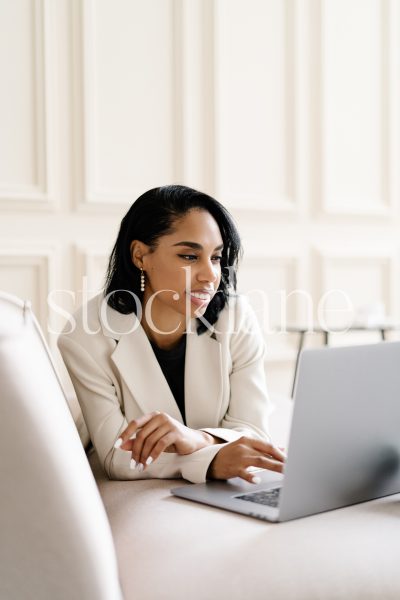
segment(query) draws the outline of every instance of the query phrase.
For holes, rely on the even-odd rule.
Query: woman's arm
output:
[[[91,440],[104,470],[108,477],[113,478],[113,459],[119,458],[118,462],[122,462],[122,467],[126,459],[124,454],[115,455],[112,448],[114,435],[117,438],[127,425],[127,421],[121,409],[113,381],[100,365],[96,356],[77,342],[68,334],[62,334],[58,339],[58,346],[74,387]]]
[[[230,354],[232,369],[230,375],[230,400],[228,409],[218,428],[205,428],[201,431],[213,436],[208,443],[221,444],[207,471],[207,478],[223,479],[238,476],[252,482],[252,474],[246,471],[249,466],[268,469],[281,472],[285,458],[282,452],[271,443],[267,425],[269,406],[264,367],[264,342],[252,309],[243,299],[239,298],[236,305],[235,318],[235,333],[230,336],[229,349],[224,349],[224,355]],[[151,414],[132,422],[122,435],[124,441],[123,448],[131,450],[133,458],[146,468],[146,460],[150,457],[157,459],[162,449],[154,445],[157,437],[154,432],[165,432],[167,436],[163,443],[172,442],[173,428],[180,441],[175,447],[179,455],[190,451],[190,431],[194,432],[166,415]],[[137,428],[144,426],[132,442],[129,437],[136,434]],[[227,323],[221,323],[219,327],[228,329]],[[168,421],[172,421],[169,428]]]
[[[175,478],[181,476],[193,482],[205,481],[209,467],[217,453],[230,442],[245,436],[268,440],[267,424],[268,400],[265,383],[264,366],[264,344],[256,324],[254,314],[249,307],[240,306],[237,302],[235,332],[231,337],[229,350],[232,362],[232,370],[230,376],[230,400],[228,410],[219,427],[190,431],[207,436],[202,447],[189,454],[164,452],[142,472],[130,468],[132,453],[126,450],[114,447],[115,442],[129,425],[121,408],[112,378],[102,369],[103,354],[111,355],[116,343],[110,338],[95,336],[89,339],[91,346],[84,347],[69,334],[61,335],[58,342],[60,350],[72,380],[90,436],[104,470],[111,479],[134,479],[148,477]],[[216,477],[219,471],[214,469],[212,473]],[[114,347],[105,347],[105,343]]]
[[[58,340],[58,345],[75,389],[90,436],[104,471],[110,479],[171,478],[183,477],[195,483],[205,481],[208,466],[222,445],[216,444],[214,439],[200,431],[198,433],[204,442],[204,447],[187,455],[168,452],[163,452],[153,464],[147,466],[144,473],[130,467],[132,452],[113,446],[121,434],[128,427],[128,423],[121,409],[115,386],[111,378],[99,364],[98,352],[99,344],[115,344],[112,339],[97,338],[90,342],[98,347],[93,353],[76,341],[68,334],[62,334]],[[112,347],[103,351],[112,352]]]
[[[252,483],[254,476],[246,470],[250,466],[282,472],[285,459],[285,455],[273,445],[268,428],[268,417],[270,409],[265,373],[265,344],[254,313],[245,299],[238,297],[236,306],[235,334],[231,335],[230,349],[232,361],[232,370],[230,376],[230,400],[228,410],[224,416],[220,428],[208,428],[202,429],[214,435],[218,435],[231,442],[220,449],[210,464],[207,474],[207,478],[224,479],[238,476]]]

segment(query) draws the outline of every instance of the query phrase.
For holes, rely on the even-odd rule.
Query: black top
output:
[[[182,415],[183,421],[186,425],[185,410],[184,385],[185,359],[186,345],[186,334],[184,334],[178,345],[174,348],[169,350],[162,349],[152,342],[150,342],[156,357],[179,408]]]

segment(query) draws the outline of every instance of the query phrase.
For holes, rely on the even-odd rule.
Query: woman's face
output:
[[[134,260],[142,251],[141,260],[145,276],[144,306],[151,302],[151,314],[157,317],[170,317],[175,320],[178,315],[187,319],[197,317],[204,313],[210,301],[217,290],[221,279],[221,257],[223,242],[218,224],[208,211],[194,209],[174,223],[174,232],[159,238],[157,247],[152,253],[147,245],[140,243],[133,247]]]

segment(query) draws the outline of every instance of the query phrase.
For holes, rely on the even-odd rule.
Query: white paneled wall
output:
[[[156,181],[163,182],[176,180],[179,175],[178,156],[180,111],[176,107],[177,93],[177,58],[174,45],[176,21],[174,0],[144,2],[140,0],[88,0],[83,2],[81,15],[83,48],[82,57],[83,128],[85,159],[85,201],[89,203],[105,203],[112,206],[119,203],[128,203],[147,189],[154,186]]]
[[[216,188],[217,195],[225,200],[233,208],[246,208],[278,210],[293,210],[295,203],[295,176],[294,172],[295,148],[295,114],[296,106],[295,87],[294,20],[297,16],[293,4],[284,0],[249,0],[245,11],[243,0],[219,0],[214,3],[215,60],[214,64],[215,94]]]
[[[349,324],[357,310],[383,306],[387,316],[400,321],[400,215],[399,211],[400,119],[400,8],[398,0],[115,0],[1,0],[0,5],[0,289],[30,299],[55,352],[55,333],[65,321],[65,311],[71,312],[103,284],[105,267],[121,220],[131,202],[149,187],[176,182],[198,187],[216,196],[233,212],[242,233],[245,251],[238,287],[249,296],[266,335],[268,350],[267,370],[272,394],[289,394],[297,341],[295,334],[276,332],[277,327],[306,321],[311,301],[312,317],[317,320],[319,304],[324,297],[328,325]],[[334,335],[332,343],[369,342],[375,334]],[[308,343],[320,343],[313,335]]]
[[[323,180],[322,201],[324,210],[330,212],[386,214],[390,207],[388,179],[389,137],[388,105],[390,96],[390,80],[388,73],[391,57],[389,53],[390,42],[389,25],[391,16],[388,2],[380,0],[326,1],[322,2],[321,27],[322,129],[322,157]]]
[[[22,208],[35,210],[45,208],[51,208],[56,199],[54,195],[54,179],[57,173],[54,122],[54,82],[52,78],[54,71],[51,65],[51,57],[48,2],[38,1],[18,0],[14,2],[7,1],[0,3],[0,70],[2,74],[0,156],[0,201],[5,208]]]

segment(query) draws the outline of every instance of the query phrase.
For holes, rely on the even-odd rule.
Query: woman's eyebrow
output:
[[[203,249],[202,245],[195,242],[187,241],[182,241],[172,245],[175,246],[183,246],[190,247],[194,249],[202,250]],[[223,248],[223,244],[220,245],[214,248],[214,250],[219,250]]]

